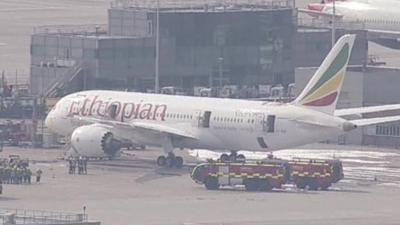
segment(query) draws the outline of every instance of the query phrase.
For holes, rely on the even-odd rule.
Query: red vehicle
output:
[[[262,163],[234,163],[228,162],[224,163],[220,162],[214,163],[205,163],[197,165],[193,170],[191,174],[192,179],[197,183],[204,184],[207,189],[212,190],[218,189],[222,186],[227,186],[244,185],[247,191],[269,191],[275,188],[281,188],[282,184],[286,183],[288,178],[286,170],[286,163],[280,160],[266,164]]]
[[[307,188],[310,190],[325,190],[333,184],[343,178],[342,162],[338,160],[326,160],[304,159],[287,160],[271,159],[259,162],[211,162],[199,164],[192,170],[191,177],[196,183],[204,184],[207,189],[214,190],[224,186],[229,186],[244,185],[247,191],[269,191],[274,188],[279,189],[284,184],[294,184],[299,188],[303,189]]]
[[[307,187],[311,190],[319,190],[317,189],[325,190],[329,188],[332,184],[337,182],[344,177],[343,171],[342,164],[340,160],[329,160],[307,159],[296,159],[288,161],[290,168],[290,176],[293,183],[299,188],[303,189]]]

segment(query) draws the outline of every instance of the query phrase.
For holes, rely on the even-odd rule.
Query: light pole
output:
[[[333,0],[332,3],[333,4],[332,11],[333,11],[332,16],[332,34],[331,32],[332,36],[331,39],[332,47],[334,46],[336,41],[336,36],[335,38],[336,34],[335,35],[336,27],[336,11],[335,0]]]
[[[159,93],[159,13],[160,5],[159,0],[157,0],[156,18],[156,44],[155,67],[155,93]]]
[[[223,72],[223,62],[224,58],[223,57],[219,57],[218,59],[219,65],[219,85],[220,91],[222,90],[222,86]]]

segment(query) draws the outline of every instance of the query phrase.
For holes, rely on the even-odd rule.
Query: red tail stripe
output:
[[[337,92],[334,92],[326,96],[319,99],[315,100],[311,102],[306,103],[303,105],[310,106],[317,106],[315,107],[327,106],[331,105],[335,101],[338,94]]]

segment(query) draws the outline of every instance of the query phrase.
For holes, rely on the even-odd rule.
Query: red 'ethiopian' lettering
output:
[[[83,116],[96,116],[103,117],[105,116],[109,106],[116,105],[116,113],[115,111],[116,118],[120,118],[122,122],[132,119],[153,120],[157,120],[159,117],[161,121],[165,121],[165,117],[167,109],[167,105],[163,104],[157,104],[147,103],[142,100],[138,103],[130,102],[112,101],[114,102],[105,101],[97,96],[92,97],[94,98],[88,97],[79,101],[72,101],[69,110],[69,115],[71,116],[80,114]]]
[[[124,103],[122,109],[121,118],[122,118],[121,120],[122,122],[126,120],[124,119],[126,119],[130,120],[133,115],[135,107],[135,104],[133,103]]]
[[[150,119],[150,115],[152,108],[152,104],[147,104],[149,103],[145,104],[144,103],[143,107],[140,112],[139,117],[141,119],[145,119],[149,120]]]
[[[167,108],[168,107],[164,104],[160,105],[155,105],[153,114],[153,118],[151,119],[156,120],[156,114],[159,114],[162,121],[165,121],[165,116]]]

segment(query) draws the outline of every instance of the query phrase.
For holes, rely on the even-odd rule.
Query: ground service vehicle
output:
[[[307,187],[311,190],[316,190],[320,189],[325,190],[333,184],[344,178],[342,164],[340,160],[330,160],[308,159],[302,159],[298,158],[293,160],[288,161],[290,172],[291,181],[299,188],[303,189]]]
[[[196,166],[193,170],[191,174],[192,179],[198,183],[204,184],[208,190],[215,190],[222,186],[227,186],[244,185],[247,191],[268,191],[274,188],[281,188],[282,184],[287,183],[288,175],[286,171],[287,164],[283,161],[278,161],[268,163],[256,162],[244,162],[240,163],[236,162],[231,162],[203,163]]]
[[[192,170],[191,177],[196,183],[204,184],[207,189],[212,190],[216,190],[223,186],[229,186],[244,185],[246,190],[251,191],[269,191],[274,188],[279,189],[284,184],[293,184],[302,189],[307,188],[310,190],[325,190],[333,184],[343,178],[343,171],[341,161],[337,160],[296,159],[292,160],[270,159],[258,162],[212,162],[202,163],[198,165]]]

